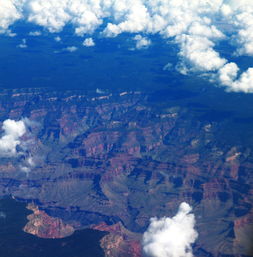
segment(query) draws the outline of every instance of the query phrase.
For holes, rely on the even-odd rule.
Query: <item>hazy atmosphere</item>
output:
[[[0,228],[0,257],[7,257],[146,257],[253,257],[253,76],[253,1],[246,0],[26,0],[0,0]]]

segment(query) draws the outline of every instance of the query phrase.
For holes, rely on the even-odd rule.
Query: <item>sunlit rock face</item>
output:
[[[0,157],[0,195],[11,195],[18,199],[33,202],[37,206],[26,231],[44,237],[60,237],[71,234],[73,230],[90,227],[110,233],[100,242],[108,256],[120,256],[119,252],[124,252],[124,256],[140,256],[142,252],[141,247],[142,234],[147,230],[152,217],[171,217],[175,215],[181,202],[187,202],[193,207],[198,235],[193,251],[196,256],[213,256],[245,254],[249,251],[247,236],[251,231],[245,227],[253,222],[251,209],[253,194],[252,181],[253,157],[250,150],[239,145],[219,143],[216,136],[224,123],[208,122],[197,119],[189,109],[176,106],[165,107],[149,100],[151,96],[136,92],[127,92],[102,94],[73,92],[58,93],[26,90],[3,92],[0,97],[0,118],[2,123],[7,119],[18,121],[26,118],[30,121],[27,131],[18,139],[26,145],[21,150],[17,148],[17,155]],[[28,165],[30,157],[33,161],[28,170],[22,169],[23,165]],[[35,226],[35,217],[41,225],[42,231]],[[48,230],[43,230],[43,225],[48,224]]]
[[[38,207],[33,204],[28,204],[27,209],[33,211],[33,214],[30,214],[28,217],[29,222],[27,223],[23,229],[24,231],[33,235],[35,235],[42,238],[63,238],[72,235],[74,231],[74,229],[71,225],[65,224],[64,224],[60,218],[55,218],[48,215],[43,211],[38,209]]]

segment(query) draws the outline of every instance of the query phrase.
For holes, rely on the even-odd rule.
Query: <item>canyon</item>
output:
[[[101,94],[76,92],[49,92],[40,89],[22,90],[2,90],[0,97],[0,127],[5,119],[21,120],[26,118],[30,121],[27,132],[21,139],[26,148],[16,150],[20,153],[15,158],[5,157],[0,158],[0,196],[10,195],[19,201],[26,202],[29,209],[33,211],[29,216],[24,231],[43,238],[60,238],[71,235],[76,230],[88,228],[109,233],[101,239],[101,244],[106,256],[117,257],[142,256],[141,243],[142,235],[147,228],[151,217],[174,216],[181,202],[188,202],[193,208],[196,219],[196,226],[199,236],[194,247],[195,256],[251,256],[252,250],[250,246],[253,223],[252,207],[253,199],[253,158],[252,149],[231,143],[220,143],[216,136],[223,127],[223,122],[208,122],[196,119],[189,108],[156,104],[149,101],[149,95],[141,92],[125,92]],[[29,158],[33,160],[31,165]]]

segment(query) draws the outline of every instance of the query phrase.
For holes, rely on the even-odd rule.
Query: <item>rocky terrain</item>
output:
[[[28,204],[27,209],[32,210],[33,214],[28,215],[28,217],[27,217],[29,221],[24,228],[24,231],[42,238],[63,238],[72,235],[74,231],[74,229],[71,225],[65,224],[63,223],[61,219],[57,218],[51,217],[44,212],[46,211],[38,210],[40,209],[36,206],[32,204]]]
[[[1,157],[0,162],[0,195],[11,195],[17,199],[27,202],[34,212],[29,218],[25,231],[41,237],[57,238],[69,235],[75,230],[89,227],[94,229],[110,232],[100,241],[106,256],[141,256],[141,238],[149,223],[149,219],[154,216],[161,217],[174,215],[180,203],[185,201],[192,205],[196,219],[199,236],[194,248],[195,256],[251,256],[250,246],[253,222],[252,208],[253,194],[253,159],[252,150],[239,145],[227,144],[218,142],[216,135],[222,128],[222,122],[206,122],[196,119],[189,109],[176,106],[162,107],[149,103],[149,96],[138,92],[124,92],[112,94],[84,94],[77,92],[56,93],[33,89],[24,91],[18,90],[0,92],[0,122],[8,119],[19,120],[23,118],[29,119],[29,130],[22,137],[26,147],[14,158]]]

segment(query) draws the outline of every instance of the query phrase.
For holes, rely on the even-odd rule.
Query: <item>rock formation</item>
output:
[[[149,223],[151,217],[173,216],[181,202],[185,201],[192,205],[196,218],[199,237],[194,250],[198,253],[205,253],[213,256],[245,254],[245,240],[239,239],[252,232],[243,228],[252,223],[252,213],[253,157],[251,149],[230,142],[224,143],[217,139],[223,123],[199,120],[189,109],[184,107],[160,105],[149,101],[149,96],[138,92],[113,93],[102,96],[91,93],[87,94],[68,92],[48,92],[35,89],[29,90],[3,91],[0,96],[0,121],[8,118],[18,120],[27,117],[32,123],[27,134],[23,138],[26,147],[17,158],[0,158],[0,195],[11,195],[18,199],[34,203],[37,207],[29,205],[35,213],[30,216],[25,230],[40,237],[60,237],[72,234],[74,229],[80,229],[92,226],[96,229],[110,232],[101,242],[108,256],[138,256],[140,249],[140,240]],[[29,157],[33,158],[34,163],[28,172],[23,172],[21,166],[26,164]]]

